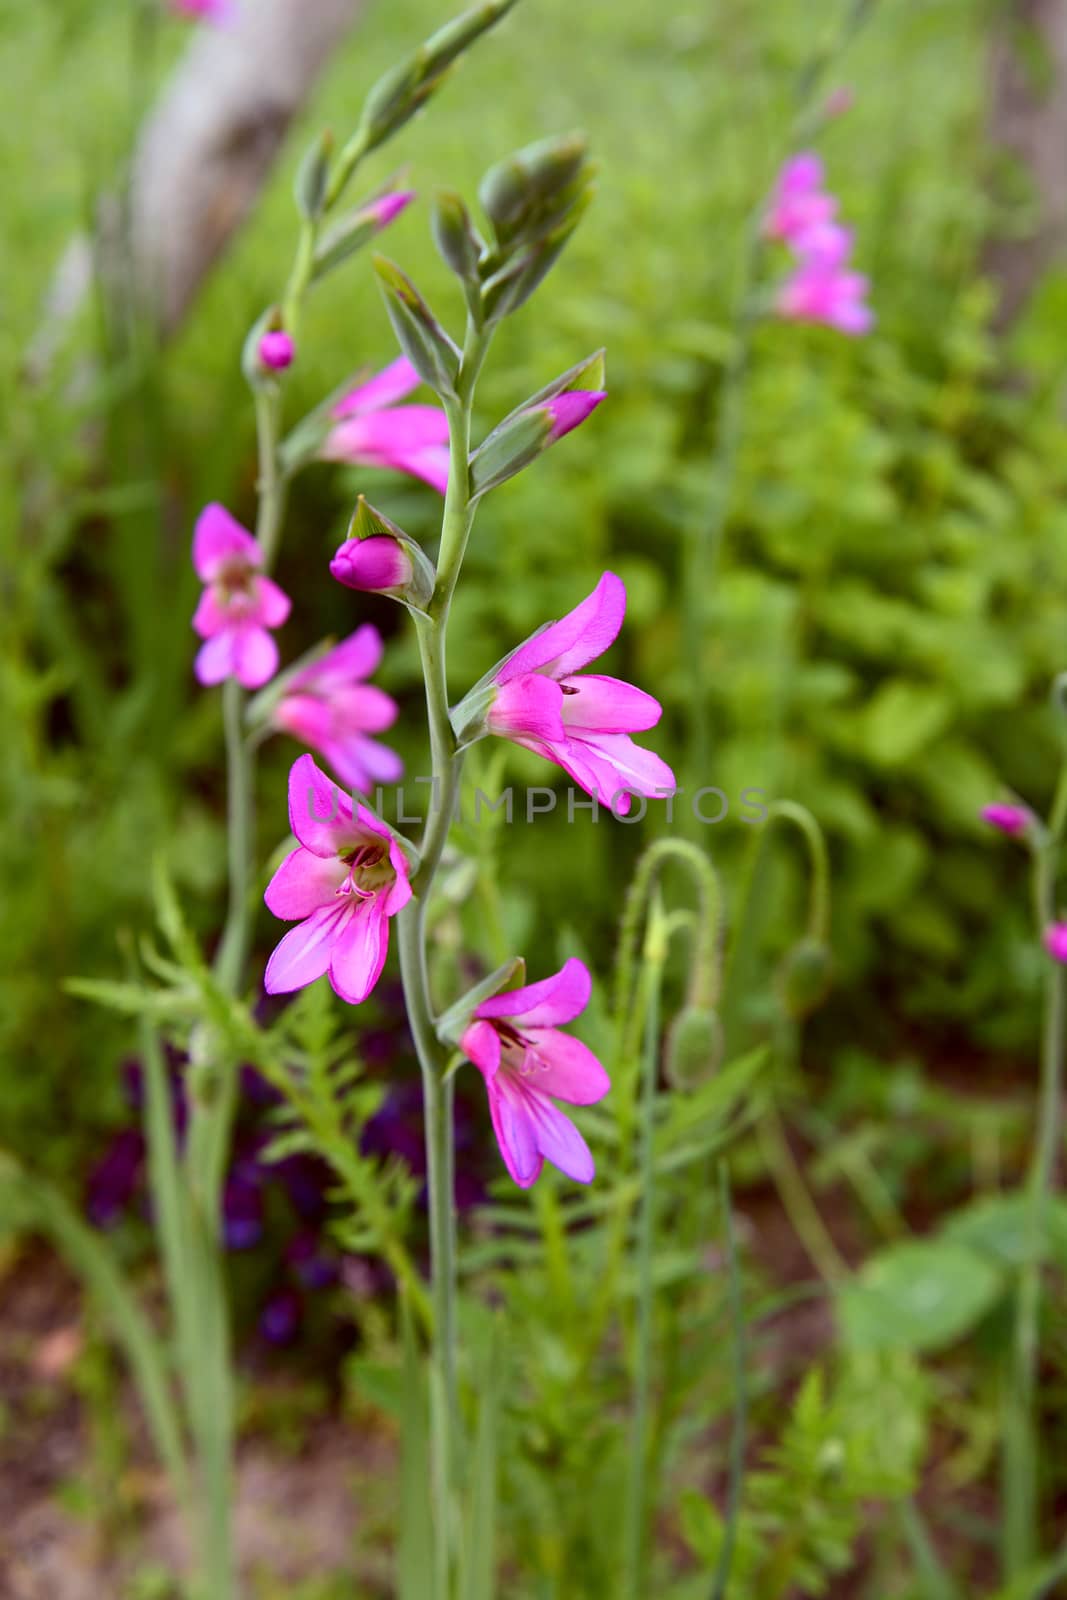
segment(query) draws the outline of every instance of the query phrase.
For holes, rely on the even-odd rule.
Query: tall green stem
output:
[[[642,1069],[640,1173],[642,1198],[637,1246],[638,1328],[626,1507],[623,1594],[626,1600],[642,1600],[647,1591],[644,1579],[647,1524],[655,1499],[648,1471],[648,1418],[652,1368],[652,1326],[654,1299],[653,1268],[655,1231],[655,1102],[659,1047],[659,1018],[662,969],[666,954],[661,913],[657,904],[651,913],[645,956],[647,994]]]
[[[472,396],[489,341],[472,322],[468,329],[455,395],[445,402],[450,434],[450,470],[443,515],[436,585],[428,611],[415,617],[425,690],[431,753],[431,799],[413,883],[414,898],[396,918],[402,981],[423,1084],[431,1256],[433,1320],[433,1453],[437,1600],[448,1600],[453,1566],[453,1531],[456,1524],[456,1482],[461,1460],[458,1445],[459,1412],[456,1375],[454,1165],[451,1081],[444,1078],[446,1053],[437,1039],[426,944],[425,913],[454,814],[463,762],[449,722],[446,656],[447,620],[474,516],[469,471]]]
[[[1026,1253],[1018,1284],[1009,1413],[1006,1420],[1004,1456],[1004,1569],[1009,1581],[1026,1569],[1036,1556],[1038,1545],[1038,1430],[1036,1399],[1042,1263],[1048,1203],[1054,1180],[1060,1130],[1067,1020],[1067,967],[1052,959],[1047,970],[1037,1131],[1027,1189]],[[1037,844],[1035,856],[1035,906],[1039,938],[1055,917],[1055,877],[1067,787],[1061,774],[1048,837]]]

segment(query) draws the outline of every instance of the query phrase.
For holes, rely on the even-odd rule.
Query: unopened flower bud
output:
[[[433,592],[436,576],[433,566],[414,540],[376,510],[361,495],[349,529],[349,536],[339,548],[330,563],[331,574],[340,582],[356,591],[383,593],[421,608],[425,606]]]
[[[403,587],[410,583],[413,573],[411,560],[403,549],[394,539],[384,536],[348,539],[341,545],[330,563],[331,574],[340,582],[353,589],[366,592],[379,592]]]
[[[676,1017],[668,1033],[665,1069],[668,1080],[674,1088],[684,1091],[695,1089],[712,1077],[721,1065],[724,1051],[724,1037],[720,1020],[714,1009],[687,1005]]]
[[[827,996],[832,983],[832,956],[827,946],[817,939],[805,938],[788,953],[781,969],[780,980],[782,1001],[788,1014],[796,1020],[802,1019],[816,1010]]]
[[[292,363],[295,356],[295,344],[290,334],[284,330],[267,331],[260,339],[258,349],[259,360],[264,368],[275,371],[286,370]]]
[[[983,808],[980,814],[983,821],[998,831],[1014,837],[1023,834],[1027,829],[1030,819],[1027,810],[1020,805],[1008,803],[993,803]]]
[[[1047,952],[1054,961],[1063,964],[1067,964],[1067,921],[1060,920],[1049,925],[1044,932],[1043,941]]]

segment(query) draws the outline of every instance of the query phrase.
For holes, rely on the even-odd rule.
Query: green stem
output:
[[[1004,1569],[1009,1581],[1026,1569],[1038,1549],[1038,1460],[1036,1400],[1042,1261],[1048,1202],[1054,1183],[1060,1129],[1067,1016],[1067,967],[1050,959],[1047,970],[1037,1133],[1028,1184],[1026,1253],[1018,1284],[1009,1415],[1005,1432],[1004,1467]],[[1054,917],[1056,860],[1064,810],[1058,797],[1066,792],[1061,774],[1050,835],[1035,851],[1035,896],[1039,938]]]
[[[724,1537],[712,1592],[712,1600],[726,1600],[737,1535],[743,1489],[748,1420],[746,1364],[746,1331],[740,1269],[734,1224],[728,1168],[725,1161],[719,1163],[719,1186],[729,1268],[729,1293],[732,1336],[732,1372],[734,1388],[734,1424],[731,1443],[730,1467]]]
[[[469,477],[472,396],[488,345],[487,335],[470,322],[454,397],[445,402],[450,434],[450,470],[443,514],[437,580],[428,613],[414,615],[424,681],[431,752],[431,799],[413,883],[414,897],[396,919],[405,1002],[422,1076],[428,1177],[433,1317],[433,1449],[437,1593],[444,1600],[451,1594],[454,1532],[457,1516],[456,1484],[460,1467],[455,1315],[456,1289],[452,1080],[445,1080],[446,1054],[436,1035],[426,944],[426,909],[451,827],[463,764],[449,721],[446,657],[447,620],[474,516]]]
[[[649,1514],[654,1506],[655,1494],[648,1470],[648,1419],[652,1364],[652,1328],[654,1297],[653,1272],[655,1229],[655,1106],[658,1057],[660,994],[665,951],[653,925],[659,921],[658,908],[652,910],[646,947],[646,1003],[642,1072],[640,1170],[642,1200],[637,1245],[638,1323],[634,1394],[626,1504],[623,1595],[629,1600],[642,1600],[647,1592],[644,1580],[646,1535]]]

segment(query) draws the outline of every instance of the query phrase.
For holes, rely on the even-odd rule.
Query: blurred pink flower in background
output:
[[[780,172],[764,221],[764,232],[768,237],[791,243],[813,226],[830,221],[836,213],[837,201],[823,188],[824,174],[822,160],[813,152],[804,152],[788,159]]]
[[[376,627],[366,623],[326,654],[288,680],[284,694],[272,713],[273,725],[316,750],[349,789],[369,793],[375,784],[396,782],[404,767],[395,751],[367,736],[390,728],[398,714],[397,704],[385,691],[365,681],[379,666],[384,646]]]
[[[587,1006],[591,991],[591,977],[583,962],[572,957],[553,977],[490,998],[478,1006],[460,1041],[462,1051],[481,1072],[486,1084],[493,1127],[509,1175],[523,1188],[530,1187],[541,1173],[546,1158],[576,1182],[589,1183],[595,1175],[594,1160],[584,1138],[554,1103],[553,1098],[578,1106],[599,1102],[611,1089],[608,1074],[591,1050],[579,1040],[561,1031],[559,1025],[573,1021]]]
[[[372,378],[351,390],[333,409],[334,424],[322,448],[323,459],[386,468],[421,478],[443,494],[447,487],[449,460],[447,418],[438,406],[420,404],[402,405],[398,403],[422,383],[418,374],[406,357],[399,358]]]
[[[259,688],[273,676],[278,666],[278,649],[268,630],[281,626],[289,616],[290,600],[275,582],[259,573],[264,559],[260,545],[221,505],[212,503],[203,510],[195,527],[192,558],[195,570],[205,586],[191,623],[204,642],[195,660],[195,674],[202,685],[213,685],[233,676],[247,689]]]
[[[1062,964],[1067,963],[1067,922],[1061,920],[1053,923],[1046,928],[1043,936],[1043,940],[1046,950],[1053,960]]]
[[[781,171],[764,220],[764,234],[786,244],[794,257],[795,268],[778,288],[773,302],[778,315],[787,320],[821,323],[853,336],[865,334],[874,326],[874,316],[866,301],[869,285],[867,277],[848,268],[853,245],[852,231],[836,222],[837,199],[825,190],[822,160],[810,151],[789,158]]]
[[[236,15],[236,0],[169,0],[170,9],[177,14],[191,19],[222,23],[233,20]]]
[[[289,780],[289,821],[299,843],[277,869],[263,897],[269,909],[280,919],[298,921],[273,951],[264,974],[264,987],[269,994],[292,992],[327,974],[335,993],[352,1005],[365,1000],[379,979],[388,951],[388,922],[411,898],[408,864],[394,833],[366,807],[353,805],[306,754],[293,763]]]
[[[626,590],[620,578],[605,572],[593,593],[564,618],[540,630],[501,663],[494,673],[496,692],[485,718],[488,731],[516,742],[562,767],[577,784],[620,816],[629,812],[631,793],[647,796],[667,795],[676,788],[673,772],[660,757],[632,742],[631,732],[653,728],[662,716],[657,699],[621,679],[577,672],[605,651],[616,639],[625,616]]]

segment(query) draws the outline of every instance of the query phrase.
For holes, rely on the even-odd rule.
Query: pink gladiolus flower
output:
[[[1067,922],[1059,921],[1050,925],[1044,932],[1043,941],[1046,949],[1051,958],[1057,962],[1063,964],[1067,963]]]
[[[322,456],[327,460],[390,468],[423,479],[443,494],[447,487],[449,460],[447,419],[440,408],[425,404],[402,405],[396,404],[423,381],[406,357],[400,357],[376,376],[349,392],[334,409],[335,424],[323,445]]]
[[[1010,836],[1017,836],[1025,832],[1029,821],[1028,813],[1022,806],[1006,803],[994,803],[982,808],[981,819],[992,827]]]
[[[396,752],[368,737],[368,733],[381,733],[397,721],[398,705],[389,694],[366,681],[382,659],[382,637],[369,621],[329,652],[290,679],[271,719],[275,726],[318,751],[346,786],[369,795],[375,784],[393,784],[402,774],[404,764]]]
[[[764,223],[766,236],[791,243],[813,226],[830,221],[835,214],[837,206],[835,198],[823,190],[823,167],[820,159],[815,153],[805,152],[788,159],[780,172]]]
[[[266,333],[261,337],[258,348],[258,353],[261,364],[266,368],[277,371],[284,370],[292,364],[295,356],[295,344],[290,334],[283,330],[273,330]]]
[[[381,689],[364,681],[378,668],[384,650],[381,637],[374,625],[365,624],[330,651],[291,678],[271,717],[274,725],[319,752],[348,789],[369,793],[374,784],[395,782],[402,774],[402,762],[395,752],[367,736],[390,728],[399,712],[395,701]]]
[[[649,729],[661,719],[661,705],[650,694],[612,677],[577,673],[579,669],[601,655],[615,640],[625,615],[626,593],[621,579],[605,572],[595,590],[569,614],[533,636],[502,663],[495,673],[496,695],[485,717],[488,731],[510,739],[561,766],[578,785],[621,817],[629,812],[632,793],[647,796],[672,793],[676,787],[673,772],[658,756],[634,744],[630,732]]]
[[[281,626],[289,616],[290,600],[275,582],[259,573],[264,557],[259,543],[219,504],[209,504],[199,516],[194,533],[193,564],[205,586],[191,624],[204,641],[195,661],[195,673],[201,684],[212,685],[233,676],[247,689],[259,688],[272,677],[278,666],[278,649],[268,630]]]
[[[553,1102],[552,1097],[577,1106],[601,1101],[611,1087],[607,1072],[585,1044],[560,1030],[558,1025],[572,1021],[587,1005],[591,990],[591,977],[583,962],[572,957],[553,977],[491,998],[479,1005],[461,1039],[461,1051],[479,1068],[485,1080],[494,1130],[508,1173],[520,1187],[528,1188],[538,1179],[546,1158],[576,1182],[589,1183],[595,1174],[594,1160],[583,1137]]]
[[[874,316],[864,300],[869,286],[865,275],[845,270],[839,265],[826,263],[816,255],[800,264],[779,290],[777,304],[778,314],[789,320],[827,324],[848,335],[857,336],[867,333],[874,324]]]
[[[285,935],[270,957],[263,980],[266,991],[271,994],[292,992],[327,974],[334,991],[351,1005],[365,1001],[379,979],[388,951],[388,922],[411,898],[408,865],[400,845],[389,828],[362,805],[354,807],[306,754],[293,763],[289,781],[289,819],[299,845],[282,863],[266,889],[265,903],[278,918],[300,922]]]
[[[330,561],[330,572],[338,581],[354,590],[372,592],[403,588],[411,583],[414,574],[411,559],[397,540],[382,535],[361,539],[355,538],[344,541]]]

